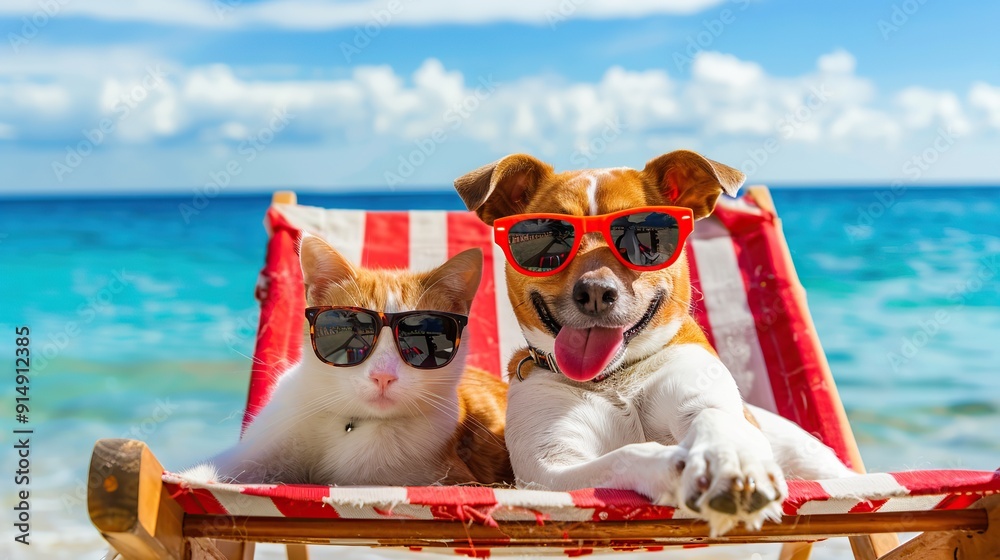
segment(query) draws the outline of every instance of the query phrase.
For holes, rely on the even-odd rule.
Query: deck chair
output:
[[[343,544],[445,551],[480,557],[503,552],[579,555],[607,551],[659,550],[666,546],[698,547],[719,543],[785,542],[779,555],[785,560],[809,558],[811,542],[831,537],[849,536],[855,558],[894,560],[913,558],[1000,558],[1000,472],[940,470],[864,475],[845,480],[791,481],[781,523],[768,523],[759,531],[736,530],[712,539],[706,525],[672,508],[654,506],[637,493],[606,489],[553,492],[477,487],[329,487],[306,485],[197,484],[165,470],[142,441],[101,440],[94,446],[88,487],[89,515],[100,532],[126,559],[252,558],[254,542],[286,543],[290,559],[306,559],[305,544]],[[815,330],[767,188],[754,187],[741,199],[721,201],[715,215],[698,223],[687,250],[697,300],[693,312],[734,375],[746,399],[794,421],[834,449],[843,461],[861,473],[864,467]],[[303,288],[295,246],[303,229],[324,237],[355,262],[370,266],[427,268],[468,247],[485,249],[484,279],[472,310],[470,364],[500,375],[510,354],[523,343],[506,295],[502,254],[492,243],[492,232],[471,213],[435,211],[385,212],[330,210],[296,205],[294,193],[277,193],[264,221],[270,236],[265,265],[256,289],[262,312],[243,427],[264,404],[278,375],[302,357]],[[900,547],[895,534],[900,532],[923,533]]]

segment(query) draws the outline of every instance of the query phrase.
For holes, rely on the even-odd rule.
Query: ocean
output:
[[[192,197],[0,199],[0,254],[3,270],[0,352],[8,364],[0,412],[6,425],[15,427],[13,364],[16,327],[29,326],[34,360],[30,387],[32,546],[13,544],[11,474],[17,469],[11,429],[2,430],[4,494],[0,554],[16,558],[101,558],[102,541],[87,519],[84,484],[92,444],[101,437],[128,437],[145,440],[167,468],[181,469],[233,443],[238,436],[257,318],[254,290],[267,238],[261,222],[270,199],[267,195],[217,197],[195,213],[180,210]],[[850,188],[774,189],[773,194],[801,281],[867,466],[874,471],[932,468],[996,469],[1000,463],[1000,188],[909,188]],[[378,209],[461,209],[461,201],[449,191],[384,195],[300,195],[300,203],[332,207]],[[361,549],[350,554],[356,558],[382,556]]]

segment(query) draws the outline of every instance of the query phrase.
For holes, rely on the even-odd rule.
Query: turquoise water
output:
[[[34,553],[69,549],[88,552],[66,556],[98,558],[99,541],[87,521],[82,491],[92,444],[100,437],[132,437],[146,440],[167,467],[182,468],[237,439],[257,316],[253,291],[267,238],[261,225],[269,196],[218,198],[186,222],[177,207],[191,198],[0,200],[0,253],[3,270],[0,355],[14,357],[14,326],[30,326],[35,360],[31,388],[33,530],[40,532]],[[865,460],[872,471],[930,467],[992,469],[1000,466],[1000,214],[999,189],[952,189],[913,189],[897,195],[886,189],[787,189],[773,191],[792,253]],[[446,193],[382,196],[301,196],[303,204],[374,209],[462,208],[456,195]],[[8,381],[0,409],[6,425],[13,424],[13,386]],[[14,472],[14,456],[4,453],[3,473]],[[0,445],[11,449],[10,430],[3,430]]]

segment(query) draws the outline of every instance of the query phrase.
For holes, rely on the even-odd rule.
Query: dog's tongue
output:
[[[623,328],[607,328],[595,327],[587,329],[575,329],[563,326],[555,339],[555,356],[558,366],[567,377],[576,381],[585,382],[597,377],[612,361],[623,344]]]

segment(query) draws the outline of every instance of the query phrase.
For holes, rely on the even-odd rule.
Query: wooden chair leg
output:
[[[103,439],[96,443],[93,451],[88,480],[88,507],[90,518],[105,539],[127,560],[182,560],[185,555],[185,543],[182,531],[183,509],[164,491],[161,476],[164,470],[144,442],[122,439]]]
[[[308,553],[306,545],[298,544],[290,544],[286,546],[288,560],[308,560]]]
[[[876,560],[899,546],[899,540],[897,534],[893,533],[887,533],[883,534],[873,534],[848,537],[856,560]]]
[[[812,543],[806,542],[801,542],[799,543],[787,543],[783,544],[779,558],[779,560],[808,560],[812,551]]]

